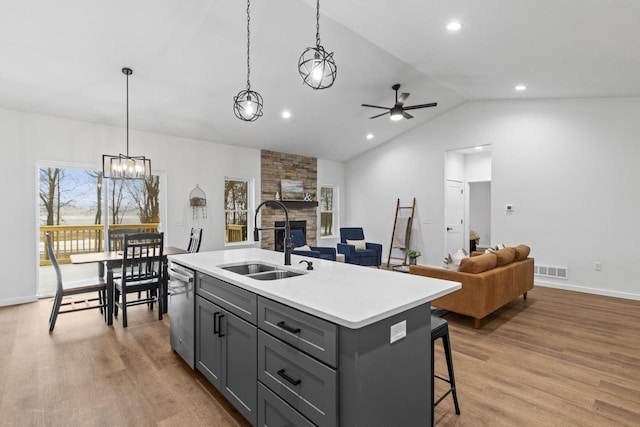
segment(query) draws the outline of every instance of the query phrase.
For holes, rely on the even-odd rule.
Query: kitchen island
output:
[[[430,425],[431,374],[430,301],[461,288],[459,283],[292,255],[292,266],[283,266],[283,253],[250,248],[171,256],[170,261],[196,271],[195,326],[195,365],[253,425],[363,426],[406,425]],[[296,276],[272,280],[257,280],[273,274],[238,274],[248,264],[287,271]],[[307,270],[303,258],[313,262],[313,270]]]

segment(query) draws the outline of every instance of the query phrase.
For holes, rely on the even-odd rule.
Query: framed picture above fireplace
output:
[[[304,200],[304,195],[303,182],[295,180],[281,179],[281,197],[283,201],[300,201]]]

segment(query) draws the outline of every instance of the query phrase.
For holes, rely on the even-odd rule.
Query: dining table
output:
[[[107,285],[107,324],[111,326],[113,322],[114,302],[114,291],[113,268],[121,265],[123,258],[123,251],[105,251],[103,252],[97,252],[74,254],[70,256],[72,264],[78,264],[99,263],[107,267],[105,273]],[[187,254],[187,250],[175,247],[164,247],[163,252],[162,261],[163,265],[162,272],[162,307],[163,313],[167,313],[168,301],[168,256],[172,255]]]

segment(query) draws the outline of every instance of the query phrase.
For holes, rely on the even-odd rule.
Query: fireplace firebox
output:
[[[283,229],[275,229],[275,250],[280,252],[284,252],[284,239],[285,237]],[[302,230],[306,240],[306,221],[302,220],[302,221],[295,220],[293,221],[289,221],[291,230]],[[274,226],[276,228],[280,227],[284,228],[285,224],[285,221],[275,221]]]

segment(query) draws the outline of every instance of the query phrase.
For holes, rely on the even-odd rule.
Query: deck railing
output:
[[[52,245],[59,263],[70,263],[70,255],[75,254],[97,252],[103,251],[104,245],[104,225],[67,225],[63,226],[40,226],[40,266],[52,265],[45,247],[45,233],[50,232],[52,240]],[[112,229],[125,228],[134,228],[139,229],[143,232],[157,232],[159,223],[140,223],[138,224],[123,224],[111,225],[108,227]]]

